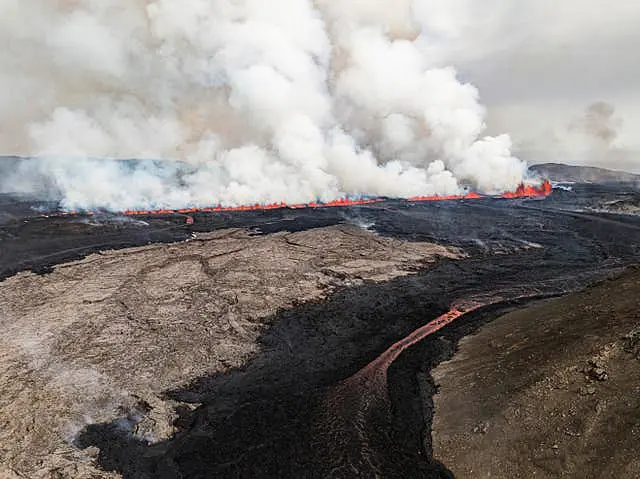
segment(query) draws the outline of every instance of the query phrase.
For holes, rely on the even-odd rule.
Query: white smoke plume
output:
[[[5,169],[0,191],[56,192],[67,209],[113,209],[251,204],[285,201],[295,203],[363,195],[399,197],[458,193],[465,185],[486,194],[513,189],[523,180],[527,165],[512,156],[509,136],[483,137],[485,113],[475,87],[458,81],[455,70],[440,63],[439,40],[448,23],[432,0],[338,0],[59,0],[1,0],[0,5],[0,147],[6,152],[36,157]],[[97,161],[89,158],[151,158],[175,161],[151,162]]]

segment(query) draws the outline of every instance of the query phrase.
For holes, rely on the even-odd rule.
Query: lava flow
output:
[[[364,205],[378,203],[384,201],[389,198],[363,198],[359,199],[342,198],[327,202],[313,202],[302,204],[289,204],[284,202],[265,204],[261,204],[234,206],[196,207],[176,209],[125,210],[119,213],[128,216],[141,216],[202,213],[234,212],[285,209],[283,208],[295,209],[339,207]],[[540,186],[528,186],[521,184],[514,192],[508,192],[498,195],[483,195],[473,192],[462,195],[440,195],[408,197],[404,200],[411,202],[417,202],[493,198],[504,199],[546,197],[552,193],[552,185],[549,180],[545,180]],[[94,215],[96,211],[73,211],[59,212],[52,214],[43,214],[40,216],[74,216],[79,214]],[[190,225],[193,219],[186,219]]]
[[[469,313],[483,307],[498,303],[504,300],[501,296],[481,301],[471,300],[451,306],[450,310],[421,327],[417,329],[409,335],[391,346],[383,353],[357,373],[342,382],[342,386],[353,387],[357,385],[366,383],[368,388],[375,384],[381,394],[386,396],[386,390],[387,370],[403,351],[424,339],[465,314]]]
[[[322,399],[313,422],[314,452],[319,458],[332,457],[332,450],[340,450],[340,457],[334,457],[332,473],[337,477],[349,477],[349,471],[366,471],[370,477],[377,477],[380,472],[376,459],[379,455],[373,450],[378,428],[386,428],[380,422],[390,415],[390,401],[388,393],[387,376],[388,369],[402,352],[464,315],[485,307],[504,302],[507,298],[500,296],[474,298],[452,305],[449,311],[434,319],[391,346],[377,358],[356,373],[328,390]],[[509,300],[533,298],[540,295],[536,291],[529,294],[519,294]],[[319,460],[318,467],[323,463]]]
[[[387,388],[387,369],[403,351],[465,314],[487,305],[502,301],[502,298],[493,298],[488,301],[468,301],[462,304],[452,305],[449,311],[416,330],[408,336],[392,345],[381,355],[358,372],[327,391],[321,402],[313,421],[314,452],[317,456],[317,466],[322,467],[324,457],[332,457],[332,451],[336,450],[341,451],[340,456],[332,459],[332,472],[335,477],[348,477],[348,471],[365,471],[370,478],[379,476],[380,471],[375,459],[378,455],[373,449],[373,439],[377,433],[376,425],[381,419],[374,417],[381,413],[384,416],[389,414],[389,398]],[[331,448],[326,447],[331,443]]]
[[[127,210],[122,213],[130,216],[139,215],[166,214],[185,214],[199,212],[221,212],[238,211],[269,210],[285,208],[297,209],[308,208],[338,207],[364,205],[381,202],[386,198],[353,199],[342,198],[328,202],[313,202],[305,204],[288,204],[283,202],[277,203],[234,206],[220,206],[205,208],[189,208],[173,210],[168,209],[150,210]],[[545,197],[551,195],[552,189],[551,181],[545,180],[541,186],[526,186],[522,184],[513,192],[508,192],[495,196],[481,195],[473,192],[463,195],[456,195],[442,196],[438,195],[428,196],[419,196],[407,198],[407,201],[414,202],[471,199],[476,199],[489,197],[494,198],[504,198],[509,199],[516,198]]]
[[[387,198],[376,198],[356,199],[342,198],[328,202],[314,202],[303,204],[290,204],[283,202],[276,203],[233,206],[221,206],[196,208],[137,210],[125,210],[120,213],[129,216],[139,216],[173,214],[208,213],[265,210],[270,210],[287,208],[295,209],[355,206],[383,202]],[[546,180],[539,186],[528,186],[521,184],[514,192],[506,192],[500,195],[483,195],[473,192],[462,195],[444,195],[418,196],[406,198],[407,202],[416,202],[473,199],[490,198],[500,198],[507,199],[541,197],[549,196],[553,190],[550,181]],[[76,211],[60,212],[54,216],[76,215],[80,213],[91,215],[95,213],[91,211],[83,212]]]

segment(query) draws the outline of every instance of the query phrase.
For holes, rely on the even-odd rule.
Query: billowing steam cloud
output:
[[[113,209],[328,200],[347,195],[402,196],[457,193],[465,185],[486,193],[514,189],[523,179],[525,164],[511,155],[509,136],[483,137],[484,115],[475,87],[459,82],[453,69],[441,65],[432,39],[441,32],[441,17],[431,15],[432,0],[339,0],[67,0],[53,3],[39,0],[5,0],[0,3],[0,37],[4,46],[0,54],[0,146],[38,157],[13,168],[13,175],[5,176],[1,190],[53,191],[62,196],[64,207]],[[180,161],[154,162],[97,161],[88,158],[160,158]]]

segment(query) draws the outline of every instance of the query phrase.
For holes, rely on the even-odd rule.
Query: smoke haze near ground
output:
[[[120,0],[45,2],[37,0],[5,0],[0,3],[0,37],[5,48],[0,53],[0,152],[39,157],[4,170],[1,191],[57,192],[66,208],[103,208],[112,209],[330,200],[343,195],[402,196],[458,193],[464,185],[488,193],[513,189],[524,179],[526,164],[510,154],[511,140],[507,135],[484,136],[485,116],[476,87],[460,81],[446,59],[447,37],[456,24],[446,17],[452,12],[430,0],[375,1],[247,0],[124,1]],[[150,158],[182,160],[169,165],[106,162],[87,158]]]

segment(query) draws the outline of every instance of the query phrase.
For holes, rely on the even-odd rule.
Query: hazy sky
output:
[[[448,25],[450,30],[444,35],[451,44],[450,60],[456,64],[464,77],[479,87],[483,102],[489,109],[490,131],[507,131],[525,151],[523,155],[533,156],[540,161],[551,160],[596,163],[640,171],[640,87],[640,2],[632,0],[518,0],[488,0],[484,2],[458,0],[457,7],[463,7],[468,13],[456,22],[443,14],[443,25]],[[586,154],[584,150],[593,150],[594,144],[574,129],[570,133],[569,126],[583,116],[587,107],[596,102],[606,102],[616,110],[612,119],[619,134],[606,149]]]

